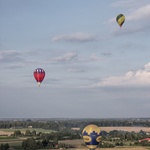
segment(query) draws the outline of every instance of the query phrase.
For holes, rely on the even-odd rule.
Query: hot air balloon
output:
[[[45,76],[45,72],[42,68],[39,68],[35,69],[35,70],[33,74],[35,79],[38,83],[39,87],[40,85],[43,80]]]
[[[100,135],[101,131],[100,128],[97,126],[93,124],[87,126],[83,129],[82,134],[82,136],[85,143],[90,150],[92,150],[96,149],[99,143],[101,138],[101,133]]]
[[[116,21],[121,28],[122,26],[125,21],[125,16],[123,14],[119,14],[116,18]]]

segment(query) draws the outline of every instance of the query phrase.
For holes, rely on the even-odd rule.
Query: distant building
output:
[[[150,138],[146,138],[139,140],[139,142],[146,141],[150,142]]]
[[[80,128],[70,128],[73,130],[80,130]]]
[[[32,126],[28,126],[28,128],[32,128]]]

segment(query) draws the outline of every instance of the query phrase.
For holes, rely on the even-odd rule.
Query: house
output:
[[[81,129],[79,128],[70,128],[73,130],[77,130],[77,131]]]
[[[150,142],[150,138],[146,138],[139,140],[139,142],[146,141]]]

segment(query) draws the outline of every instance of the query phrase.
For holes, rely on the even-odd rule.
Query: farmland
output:
[[[22,145],[22,141],[30,137],[11,137],[10,135],[14,133],[15,130],[19,130],[23,133],[25,133],[26,130],[34,131],[35,129],[36,133],[42,132],[43,133],[52,133],[52,130],[50,130],[34,128],[28,129],[30,128],[23,128],[21,129],[0,129],[0,143],[7,143],[12,147],[20,146]],[[150,134],[150,127],[101,127],[101,130],[108,132],[112,131],[113,130],[124,131],[133,132],[131,131],[138,132],[142,130],[142,131],[149,132]],[[83,150],[87,150],[83,140],[81,139],[77,139],[79,140],[59,140],[58,143],[64,143],[68,145],[71,145],[76,148],[73,149]],[[145,148],[146,147],[132,146],[132,147],[128,144],[124,145],[126,146],[120,147],[114,147],[113,150],[146,150],[146,149],[148,150],[149,147]],[[104,150],[110,150],[110,148],[104,148]],[[100,148],[100,150],[103,150],[103,148]],[[79,131],[79,128],[78,129]]]
[[[15,130],[19,130],[23,133],[25,133],[26,130],[30,130],[31,132],[35,130],[38,134],[40,132],[44,133],[48,133],[55,132],[53,130],[49,130],[38,128],[29,128],[31,129],[27,128],[12,128],[8,129],[0,129],[0,135],[9,135],[13,134]]]
[[[75,146],[75,148],[66,148],[69,150],[87,150],[89,149],[85,147],[87,146],[83,146],[84,143],[82,139],[78,139],[80,140],[60,140],[59,143],[64,143],[66,144]],[[133,146],[132,146],[124,146],[120,147],[114,147],[113,150],[150,150],[150,147]],[[8,144],[9,142],[10,147],[20,147],[22,143],[23,138],[19,138],[19,139],[7,141]],[[95,150],[110,150],[113,148],[98,148]],[[45,149],[43,150],[47,150],[49,149]]]
[[[108,132],[113,131],[111,130],[125,131],[132,132],[132,131],[136,132],[140,132],[141,130],[147,132],[149,132],[150,134],[150,127],[101,127],[100,126],[101,130]],[[30,130],[31,132],[35,130],[38,134],[40,132],[45,133],[49,133],[54,132],[53,130],[49,130],[38,128],[29,128],[31,129],[27,128],[20,128],[22,129],[18,128],[14,128],[16,129],[0,129],[0,135],[9,135],[13,134],[15,130],[19,130],[23,133],[25,133],[26,130]],[[76,128],[73,130],[80,130],[80,128]]]
[[[107,132],[109,132],[113,130],[117,130],[124,131],[132,132],[132,131],[136,132],[140,132],[141,130],[146,132],[150,132],[150,127],[100,127],[102,131],[103,130]]]
[[[89,124],[95,124],[100,127],[102,135],[100,144],[98,149],[103,150],[105,146],[105,150],[111,149],[116,150],[150,150],[150,146],[149,143],[144,143],[145,145],[140,144],[139,141],[141,139],[150,137],[150,119],[92,119],[57,119],[34,120],[29,119],[25,120],[4,120],[0,122],[0,145],[8,143],[10,147],[12,147],[18,150],[22,150],[24,143],[29,143],[36,146],[36,149],[56,149],[55,145],[59,146],[56,148],[80,150],[87,150],[86,146],[83,140],[81,135],[84,127]],[[30,147],[26,148],[27,149]]]
[[[88,148],[86,148],[85,144],[84,146],[84,141],[81,139],[77,140],[72,140],[58,141],[61,143],[66,142],[64,143],[72,145],[76,147],[76,149],[81,150],[79,149],[84,150],[88,150]],[[136,146],[129,146],[125,145],[127,146],[118,147],[114,147],[113,150],[148,150],[149,149],[150,150],[150,147],[146,147]],[[97,148],[97,150],[109,150],[113,148],[111,148]]]

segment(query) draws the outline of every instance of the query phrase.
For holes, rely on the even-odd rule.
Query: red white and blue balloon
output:
[[[38,83],[39,87],[42,82],[45,76],[45,72],[42,68],[39,68],[35,69],[35,70],[33,74],[35,79]]]

